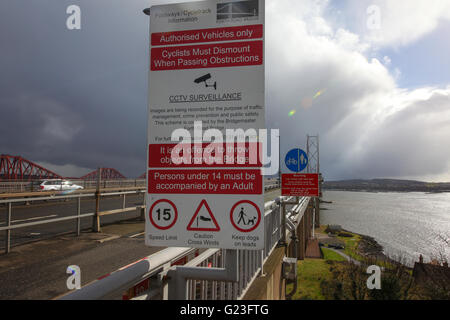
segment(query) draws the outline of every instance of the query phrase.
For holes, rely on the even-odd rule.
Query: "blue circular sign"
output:
[[[306,167],[308,162],[308,158],[306,153],[303,150],[299,149],[292,149],[286,154],[285,161],[286,167],[290,170],[294,172],[299,172],[303,171]]]

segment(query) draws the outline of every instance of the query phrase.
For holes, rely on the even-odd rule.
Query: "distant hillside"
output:
[[[323,182],[323,188],[327,190],[335,190],[358,191],[389,191],[412,192],[450,192],[450,183],[431,183],[419,181],[409,180],[385,179],[380,179],[364,180],[358,179],[356,180],[328,181]]]

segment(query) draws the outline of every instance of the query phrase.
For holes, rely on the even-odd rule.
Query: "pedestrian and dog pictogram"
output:
[[[248,232],[252,231],[257,228],[261,220],[261,213],[259,207],[254,203],[248,200],[241,200],[235,204],[232,208],[230,212],[230,217],[232,225],[239,231],[244,232]]]

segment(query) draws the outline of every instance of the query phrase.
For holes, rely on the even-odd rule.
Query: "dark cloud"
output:
[[[124,5],[123,1],[49,1],[2,1],[0,13],[0,39],[2,46],[0,65],[0,105],[3,120],[0,132],[0,148],[2,153],[17,154],[38,162],[44,162],[60,165],[70,164],[93,169],[98,166],[115,167],[129,176],[136,176],[145,171],[148,47],[148,18],[142,14],[142,9],[149,5],[148,1],[131,1]],[[66,27],[66,7],[72,4],[80,4],[82,16],[82,29],[70,31]]]
[[[1,113],[0,140],[0,153],[17,154],[57,169],[81,172],[101,166],[115,168],[131,178],[145,172],[146,150],[148,43],[148,18],[141,11],[157,1],[77,0],[3,0],[0,5],[0,109]],[[291,147],[305,147],[307,134],[320,134],[321,169],[327,179],[418,176],[447,174],[450,157],[450,149],[444,146],[450,136],[449,89],[424,88],[427,93],[417,97],[414,90],[400,90],[386,68],[376,60],[368,60],[362,50],[362,44],[355,35],[341,31],[338,38],[320,15],[326,2],[282,1],[267,1],[266,46],[266,90],[267,126],[281,130],[283,156]],[[82,29],[71,31],[66,29],[66,7],[73,4],[80,5],[82,12]],[[292,9],[288,15],[282,7],[288,5]],[[288,116],[291,110],[297,111],[293,116]]]

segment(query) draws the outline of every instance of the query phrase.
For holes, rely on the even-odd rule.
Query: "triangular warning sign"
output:
[[[199,205],[189,223],[186,230],[193,231],[216,231],[214,232],[220,231],[220,228],[208,204],[207,204],[206,200],[202,200]]]

